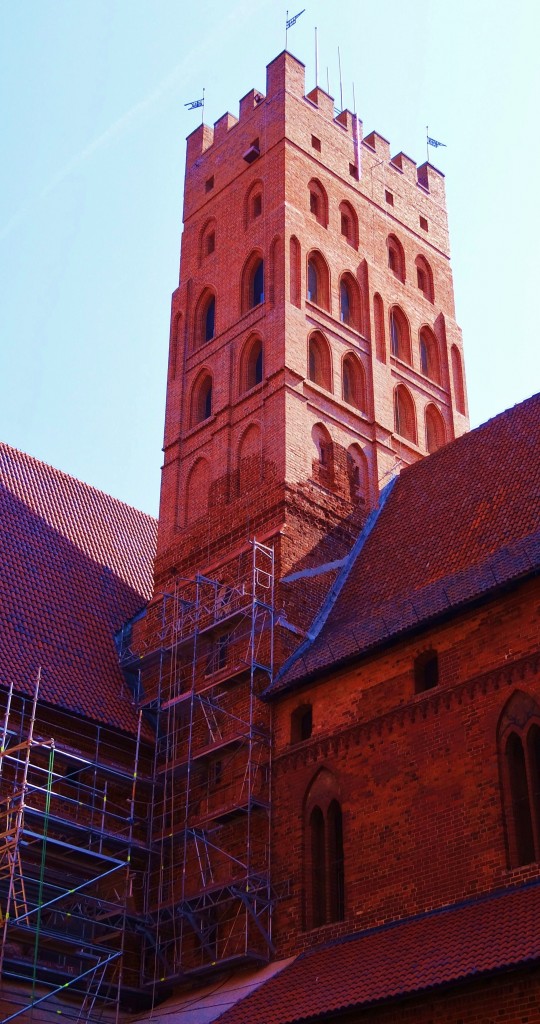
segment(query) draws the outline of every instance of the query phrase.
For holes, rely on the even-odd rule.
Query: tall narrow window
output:
[[[204,421],[212,415],[212,377],[207,373],[203,373],[197,381],[193,389],[191,404],[191,425],[195,425]]]
[[[394,395],[394,425],[395,433],[415,443],[417,442],[416,419],[414,401],[406,387],[400,384],[395,388]]]
[[[204,340],[207,342],[214,338],[215,330],[215,299],[213,296],[209,302],[206,310],[205,319]]]
[[[309,929],[345,919],[345,877],[343,819],[341,805],[336,792],[336,781],[330,772],[323,768],[315,778],[306,799],[305,808],[306,899],[305,914],[305,924]]]
[[[326,922],[326,864],[325,821],[320,807],[314,807],[310,817],[311,861],[312,868],[311,889],[311,909],[312,927],[318,927]]]
[[[328,266],[324,258],[320,252],[316,250],[309,254],[307,262],[307,296],[308,300],[322,308],[329,310],[330,306],[330,279]]]
[[[510,868],[540,862],[540,708],[532,696],[517,690],[509,699],[499,722],[498,739],[500,758],[503,805]]]
[[[327,819],[328,845],[328,921],[342,921],[344,917],[344,861],[342,812],[338,802],[334,799],[328,808]]]
[[[527,774],[524,748],[521,738],[513,732],[509,737],[506,747],[506,755],[509,773],[512,802],[512,815],[514,828],[517,859],[517,864],[527,864],[536,860],[535,853],[529,789]]]
[[[393,306],[390,312],[390,344],[391,354],[396,358],[411,365],[411,350],[409,324],[402,310],[397,306]]]
[[[430,403],[425,410],[425,442],[427,451],[431,454],[444,445],[445,441],[445,432],[444,421],[440,412],[434,404]]]
[[[329,391],[331,390],[331,382],[332,378],[331,367],[331,358],[328,344],[321,332],[316,332],[309,337],[308,348],[308,376],[310,380]]]
[[[308,287],[307,292],[308,300],[316,304],[318,301],[318,294],[319,292],[317,268],[313,260],[308,260]]]
[[[349,288],[346,280],[342,279],[340,283],[340,318],[342,322],[348,325],[351,323],[351,298]]]
[[[461,356],[457,346],[453,345],[451,351],[451,355],[452,373],[454,389],[454,399],[456,408],[461,414],[465,414],[465,393],[463,371]]]
[[[256,306],[264,301],[264,267],[263,262],[261,259],[256,266],[253,275],[251,299],[251,306]]]

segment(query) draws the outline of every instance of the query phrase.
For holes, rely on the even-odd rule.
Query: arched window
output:
[[[317,251],[313,251],[308,255],[307,268],[307,297],[309,301],[328,311],[330,307],[330,277],[328,267],[321,253]]]
[[[367,460],[365,455],[357,444],[352,444],[347,452],[347,471],[349,483],[350,499],[352,503],[366,504],[369,497],[368,470]]]
[[[201,263],[204,259],[215,251],[216,239],[216,222],[214,218],[210,218],[205,223],[200,234],[199,243],[199,263]]]
[[[308,376],[310,380],[329,391],[332,389],[331,357],[328,344],[321,332],[314,332],[310,337],[308,341]]]
[[[362,365],[356,356],[349,352],[343,359],[342,370],[342,396],[344,401],[362,411],[366,412],[366,392],[364,371]]]
[[[383,363],[387,362],[386,349],[385,329],[384,316],[384,308],[382,299],[379,293],[374,294],[374,315],[375,337],[377,359]]]
[[[301,284],[300,280],[301,268],[301,253],[300,242],[296,236],[291,236],[290,241],[290,300],[293,305],[300,307],[301,301]]]
[[[414,672],[415,692],[420,693],[437,686],[439,681],[439,676],[438,655],[435,650],[431,649],[422,653],[415,658],[414,667]]]
[[[501,772],[503,807],[506,829],[509,864],[513,867],[538,862],[540,858],[540,709],[532,697],[518,690],[510,698],[501,716],[498,732],[499,753],[501,761]]]
[[[210,469],[207,460],[203,458],[199,458],[190,469],[187,479],[186,486],[185,511],[185,522],[187,527],[208,513],[209,488],[210,484]]]
[[[262,455],[261,432],[258,424],[252,424],[245,432],[241,440],[238,451],[238,488],[240,494],[244,493],[260,483],[262,476]]]
[[[431,403],[425,408],[425,443],[427,451],[430,453],[434,452],[445,444],[445,430],[443,417],[435,405]]]
[[[408,390],[404,385],[398,384],[394,391],[394,430],[398,435],[411,441],[416,444],[417,442],[416,417],[415,408],[413,399]]]
[[[405,282],[405,259],[403,247],[395,235],[392,234],[387,237],[387,250],[388,266],[391,271],[400,281]]]
[[[321,927],[325,924],[342,920],[345,916],[345,883],[343,817],[335,780],[331,773],[322,768],[312,783],[305,800],[305,879],[306,883],[305,924],[307,928]]]
[[[390,312],[390,342],[391,354],[396,358],[411,365],[411,349],[409,325],[407,319],[402,311],[398,306],[393,306]]]
[[[244,347],[240,362],[239,389],[241,394],[251,389],[263,381],[263,347],[261,339],[257,336],[249,339]]]
[[[191,402],[191,425],[195,425],[202,422],[211,417],[212,413],[212,377],[206,370],[198,378],[193,388]]]
[[[438,344],[434,334],[428,327],[423,327],[420,331],[419,339],[420,361],[421,372],[427,377],[440,385],[440,364]]]
[[[242,277],[242,286],[241,290],[242,302],[242,312],[246,312],[264,302],[265,297],[264,290],[264,262],[260,252],[255,252],[250,255],[244,266]]]
[[[353,275],[349,273],[344,273],[340,280],[340,321],[351,327],[358,331],[362,330],[363,313],[362,308],[362,300],[360,290],[356,281]]]
[[[263,187],[261,179],[258,179],[251,183],[245,195],[244,202],[244,227],[246,228],[250,223],[258,218],[262,214],[263,202]]]
[[[340,219],[340,226],[341,234],[353,248],[358,249],[359,241],[358,218],[355,211],[349,202],[343,201],[339,205]]]
[[[317,423],[312,427],[312,439],[315,451],[312,461],[312,475],[314,480],[326,487],[332,487],[334,480],[334,461],[333,444],[329,433],[327,429],[323,424]]]
[[[424,257],[420,255],[416,257],[415,263],[417,276],[417,286],[427,300],[433,303],[434,299],[433,276],[430,264]]]
[[[328,200],[326,192],[319,179],[312,179],[309,183],[308,187],[309,203],[309,208],[311,213],[314,217],[322,226],[326,228],[328,224]]]
[[[195,316],[195,325],[194,348],[198,348],[214,338],[216,331],[216,301],[214,293],[209,289],[205,289],[198,301]]]
[[[463,372],[461,356],[459,350],[455,344],[451,349],[451,359],[455,406],[458,412],[462,414],[466,413],[465,402],[465,396]]]

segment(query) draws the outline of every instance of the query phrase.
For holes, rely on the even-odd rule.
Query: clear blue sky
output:
[[[200,0],[194,3],[167,0],[0,0],[0,86],[3,115],[0,172],[0,381],[0,435],[2,439],[146,511],[157,513],[167,353],[170,295],[177,283],[185,138],[198,122],[200,111],[188,112],[183,104],[206,93],[205,121],[211,124],[228,109],[237,115],[239,99],[253,86],[265,92],[265,65],[284,48],[285,8],[271,0]],[[540,271],[539,133],[537,127],[540,74],[537,47],[540,14],[531,0],[516,0],[513,7],[483,0],[334,0],[313,0],[289,34],[288,48],[306,64],[308,89],[314,84],[314,26],[318,28],[320,81],[339,101],[338,50],[340,46],[345,106],[352,107],[352,81],[365,132],[376,129],[390,140],[393,154],[402,150],[421,163],[425,158],[425,128],[448,145],[430,156],[446,177],[458,322],[463,328],[472,426],[538,390],[540,363],[535,301]]]

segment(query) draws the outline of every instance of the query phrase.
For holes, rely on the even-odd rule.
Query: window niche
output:
[[[540,787],[538,781],[540,777],[540,709],[531,695],[517,690],[509,699],[500,718],[497,737],[501,775],[501,792],[506,833],[508,861],[511,868],[519,867],[540,862]]]
[[[437,650],[431,649],[418,654],[414,662],[414,679],[415,693],[422,693],[438,686],[439,682],[439,662]]]
[[[341,921],[345,919],[345,873],[343,816],[335,779],[329,771],[322,769],[313,781],[305,801],[304,852],[305,893],[304,924],[307,929],[317,928],[329,923]]]
[[[291,716],[291,744],[296,744],[310,739],[312,735],[313,725],[313,713],[311,704],[304,704],[294,710]]]

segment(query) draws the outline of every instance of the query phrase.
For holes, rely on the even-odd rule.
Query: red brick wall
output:
[[[275,915],[275,937],[280,955],[340,935],[427,910],[538,875],[538,865],[509,868],[501,794],[497,728],[502,711],[513,692],[523,691],[540,702],[540,666],[537,654],[539,587],[536,581],[372,657],[276,700],[273,710],[273,882],[279,887],[289,883],[291,896],[279,903]],[[346,920],[306,933],[301,927],[306,896],[304,799],[312,781],[322,767],[333,773],[344,817]],[[440,680],[438,687],[420,694],[414,692],[413,659],[431,646],[439,652]],[[313,707],[313,738],[291,747],[290,721],[295,707],[310,701]]]

